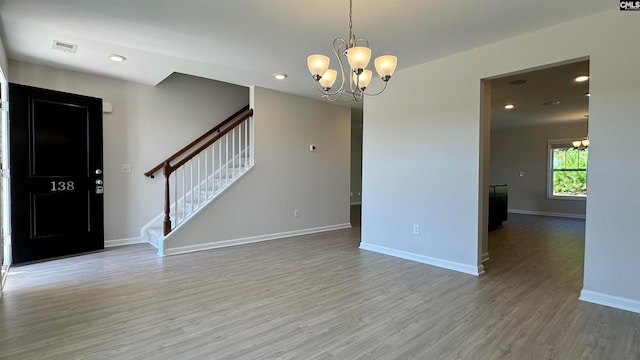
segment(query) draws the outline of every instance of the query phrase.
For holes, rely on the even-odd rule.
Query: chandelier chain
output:
[[[350,0],[349,15],[349,28],[351,32],[352,26],[352,1]]]
[[[352,0],[350,0],[349,3],[349,43],[349,47],[356,45],[351,43],[354,36],[352,33]]]

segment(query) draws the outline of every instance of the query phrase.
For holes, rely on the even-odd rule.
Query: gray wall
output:
[[[1,37],[0,40],[0,70],[1,68],[6,77],[8,73],[8,60],[4,46]]]
[[[640,286],[631,275],[640,273],[640,243],[637,239],[637,225],[640,221],[640,188],[636,185],[640,174],[635,140],[640,132],[640,123],[637,119],[640,109],[640,72],[632,70],[640,63],[640,47],[633,36],[640,31],[640,20],[617,9],[617,3],[611,3],[611,10],[401,70],[396,73],[384,95],[367,99],[364,110],[362,247],[470,273],[482,273],[481,257],[484,242],[481,229],[487,200],[483,154],[488,142],[482,141],[487,124],[481,120],[481,80],[575,59],[590,59],[590,101],[589,135],[591,140],[588,178],[590,195],[587,204],[584,280],[581,299],[640,312]],[[412,224],[421,224],[421,234],[412,235]],[[415,111],[416,104],[421,104],[420,111]]]
[[[495,184],[500,183],[509,183],[509,210],[515,212],[546,215],[553,215],[573,217],[585,217],[586,201],[582,199],[578,200],[547,199],[548,140],[559,139],[579,139],[587,134],[588,126],[586,122],[585,123],[497,130],[491,132],[490,182]],[[518,176],[522,170],[524,176]]]
[[[225,240],[349,226],[350,108],[257,88],[252,95],[248,88],[175,73],[155,87],[21,62],[11,62],[10,81],[41,87],[99,97],[113,104],[113,113],[104,115],[105,207],[105,238],[106,242],[140,241],[140,228],[161,213],[163,208],[163,176],[147,179],[143,173],[251,101],[254,109],[256,156],[256,166],[248,175],[217,200],[216,204],[203,212],[187,227],[175,234],[165,247],[168,251],[179,249],[186,250]],[[119,165],[127,163],[132,167],[132,174],[121,174]],[[309,144],[317,144],[318,151],[309,153]],[[293,218],[293,209],[299,209],[300,217]]]
[[[180,74],[174,74],[155,87],[119,80],[21,62],[10,61],[9,81],[33,86],[97,97],[113,105],[113,113],[103,115],[105,196],[105,240],[141,240],[140,228],[163,211],[163,191],[162,176],[150,180],[142,174],[245,105],[249,104],[249,88],[204,79]],[[132,171],[129,175],[121,173],[120,164],[131,164]]]
[[[184,252],[217,246],[223,242],[244,242],[346,227],[350,227],[349,198],[350,150],[350,108],[256,87],[252,93],[255,127],[255,167],[218,199],[216,205],[208,208],[170,238],[164,246],[167,253]],[[308,151],[311,144],[317,145],[317,152]],[[299,216],[294,218],[294,209],[299,209]]]

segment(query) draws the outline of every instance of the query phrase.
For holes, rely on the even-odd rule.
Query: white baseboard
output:
[[[343,224],[339,224],[321,227],[298,230],[249,237],[199,244],[171,248],[169,244],[164,244],[163,252],[162,256],[167,256],[207,250],[224,247],[240,245],[285,238],[305,235],[348,228],[352,228],[350,223],[345,223]]]
[[[513,213],[531,215],[547,216],[556,217],[572,218],[581,219],[586,219],[586,215],[580,214],[561,213],[553,212],[538,211],[526,210],[512,209],[508,209],[508,213]]]
[[[638,300],[631,299],[614,296],[598,292],[583,289],[580,295],[579,300],[597,304],[620,309],[637,313],[640,313],[640,301]]]
[[[487,253],[483,253],[482,255],[481,262],[483,263],[491,259],[490,258],[488,251]]]
[[[394,249],[368,243],[362,242],[360,244],[360,249],[371,251],[404,259],[418,262],[439,267],[464,273],[477,276],[484,273],[484,268],[482,265],[474,266],[426,256]]]
[[[146,242],[143,237],[138,237],[136,238],[119,239],[109,240],[105,240],[104,244],[105,248],[115,247],[120,246],[138,244],[142,243],[146,243]]]

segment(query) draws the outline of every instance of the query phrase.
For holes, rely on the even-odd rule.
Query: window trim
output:
[[[588,195],[578,195],[574,196],[558,195],[553,195],[553,153],[552,149],[557,148],[568,148],[573,147],[572,142],[577,138],[567,138],[563,139],[552,139],[548,140],[547,151],[547,185],[546,198],[550,200],[559,200],[582,201],[586,201]],[[588,158],[587,161],[587,167],[584,171],[588,171]]]

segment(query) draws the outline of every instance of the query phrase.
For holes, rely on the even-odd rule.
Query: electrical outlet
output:
[[[126,174],[131,173],[131,164],[121,164],[121,173]]]
[[[413,234],[415,235],[419,235],[420,233],[420,228],[419,224],[413,224]]]
[[[295,218],[299,217],[299,209],[294,209],[293,215],[294,217]]]

